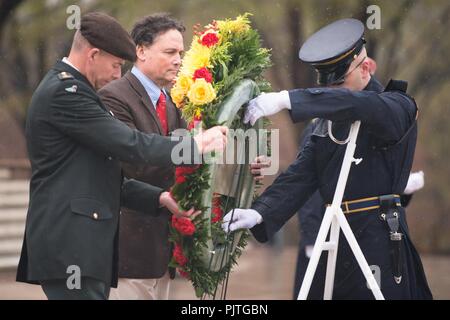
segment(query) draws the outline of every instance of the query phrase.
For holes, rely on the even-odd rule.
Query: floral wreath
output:
[[[171,96],[177,107],[181,110],[183,118],[187,121],[189,129],[193,135],[197,130],[210,128],[218,124],[218,112],[223,104],[232,96],[235,89],[245,79],[250,79],[258,91],[270,91],[270,85],[261,75],[271,64],[269,50],[261,47],[261,41],[257,31],[251,28],[249,18],[250,14],[246,13],[233,20],[214,21],[201,29],[199,25],[194,26],[195,33],[190,49],[186,52],[175,84],[171,91]],[[237,200],[229,195],[215,193],[205,202],[204,193],[211,192],[211,164],[202,164],[197,166],[177,167],[175,174],[175,183],[170,192],[183,211],[194,207],[202,213],[193,219],[172,217],[170,228],[170,240],[174,245],[173,256],[169,266],[176,268],[181,275],[191,281],[198,297],[215,294],[218,284],[224,281],[235,264],[247,242],[248,236],[247,230],[238,238],[233,246],[233,251],[228,253],[230,259],[217,270],[210,267],[205,261],[204,251],[209,241],[226,242],[227,234],[220,228],[224,212],[233,208]],[[231,127],[235,129],[245,127],[242,121],[242,109],[233,120]]]

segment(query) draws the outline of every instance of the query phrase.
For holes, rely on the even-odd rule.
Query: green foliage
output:
[[[220,217],[236,206],[235,199],[230,195],[220,195],[220,210],[214,202],[207,207],[202,207],[204,193],[212,188],[208,165],[202,165],[195,172],[184,176],[172,189],[172,193],[182,208],[186,210],[193,207],[197,209],[201,208],[202,214],[193,220],[197,231],[191,236],[182,235],[172,227],[171,232],[171,241],[182,246],[184,255],[188,262],[184,265],[178,265],[174,256],[170,264],[187,274],[194,287],[197,296],[215,295],[218,285],[224,281],[244,249],[248,236],[247,232],[238,234],[237,247],[229,254],[218,255],[223,248],[224,252],[233,246],[235,233],[226,234],[221,227],[221,218],[217,221],[213,221],[213,217],[220,211]],[[249,28],[246,14],[237,19],[237,23],[227,20],[220,31],[221,41],[212,49],[211,58],[213,81],[213,86],[216,92],[216,99],[210,103],[200,106],[196,106],[189,102],[183,105],[182,114],[189,123],[201,111],[202,126],[206,129],[217,124],[217,113],[225,99],[232,94],[234,89],[242,80],[247,78],[255,81],[262,91],[270,89],[270,85],[261,75],[271,64],[270,57],[270,51],[261,47],[261,41],[257,32]],[[245,127],[242,121],[244,108],[242,108],[232,122],[231,128],[241,128]],[[211,260],[228,258],[228,261],[219,261],[219,271],[213,266],[205,264],[205,249]],[[214,253],[208,252],[208,244],[211,240],[218,252]]]
[[[262,72],[271,66],[270,54],[270,50],[261,47],[261,41],[258,33],[254,29],[239,35],[230,43],[225,46],[226,50],[219,49],[213,53],[215,64],[214,72],[215,88],[217,91],[217,98],[211,103],[205,106],[202,114],[204,122],[207,128],[211,127],[217,124],[214,120],[219,107],[228,97],[232,92],[233,87],[242,80],[246,78],[254,80],[258,85],[260,92],[265,92],[270,91],[271,87],[269,82],[262,77]],[[194,114],[194,108],[188,106],[186,113]],[[215,55],[218,51],[219,55]]]

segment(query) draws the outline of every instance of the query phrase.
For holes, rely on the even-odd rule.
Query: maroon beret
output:
[[[119,23],[116,19],[104,13],[98,12],[93,12],[83,15],[81,19],[80,30],[82,36],[93,46],[103,50],[117,57],[134,62],[136,59],[136,47],[134,42],[128,33]]]

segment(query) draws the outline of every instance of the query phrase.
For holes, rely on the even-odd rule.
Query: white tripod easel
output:
[[[324,300],[330,300],[332,297],[334,283],[337,254],[340,229],[341,228],[358,263],[367,281],[369,287],[377,300],[384,300],[383,295],[365,258],[341,208],[342,201],[350,169],[353,162],[358,165],[363,159],[355,159],[354,155],[356,147],[356,141],[360,126],[360,121],[356,121],[351,126],[350,132],[346,141],[340,144],[348,143],[333,200],[332,205],[326,209],[306,272],[297,300],[306,300],[315,274],[321,253],[327,249],[328,255],[324,295]],[[329,122],[329,134],[333,141],[340,143],[332,136],[331,127],[331,122]],[[331,227],[329,241],[326,243],[326,237]]]

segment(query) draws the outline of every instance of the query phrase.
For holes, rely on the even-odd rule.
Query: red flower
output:
[[[176,184],[181,184],[185,182],[186,182],[186,176],[191,174],[195,172],[198,168],[200,166],[192,166],[186,167],[188,166],[184,167],[177,167],[175,171],[175,180]]]
[[[212,215],[213,213],[212,219],[212,223],[216,223],[216,222],[220,221],[223,215],[223,210],[219,207],[214,207],[212,210]]]
[[[219,38],[215,32],[207,32],[205,35],[204,33],[200,40],[202,45],[209,47],[213,46],[218,43],[219,39]]]
[[[181,176],[189,175],[194,173],[199,167],[200,166],[196,165],[194,166],[189,166],[177,167],[175,171],[175,173],[176,177]]]
[[[216,222],[220,221],[223,215],[223,211],[221,207],[221,200],[220,195],[216,196],[216,193],[212,200],[212,220],[211,218],[212,223],[216,223]]]
[[[194,80],[202,78],[205,79],[206,82],[211,83],[213,79],[212,76],[212,75],[206,67],[201,67],[203,68],[197,69],[194,73],[193,78]]]
[[[190,219],[182,217],[183,218],[178,218],[174,216],[172,216],[172,226],[179,232],[183,235],[190,236],[194,233],[196,229],[195,226]]]
[[[184,176],[176,176],[176,181],[175,179],[176,184],[181,184],[185,182],[186,181],[186,177]]]
[[[188,261],[183,252],[182,248],[179,244],[175,244],[175,247],[173,252],[173,256],[175,260],[180,266],[184,266]]]
[[[187,279],[190,279],[190,277],[189,273],[181,269],[178,269],[179,274],[183,277]]]
[[[195,123],[193,119],[189,124],[187,128],[190,132],[195,126]]]

